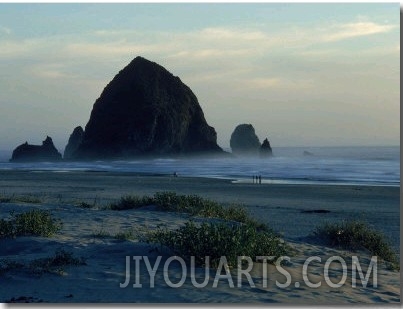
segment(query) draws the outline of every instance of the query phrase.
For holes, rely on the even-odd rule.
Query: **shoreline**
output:
[[[242,158],[237,156],[231,159],[203,157],[197,159],[186,157],[179,158],[160,156],[153,159],[146,157],[137,157],[129,159],[119,160],[115,159],[95,161],[91,160],[77,161],[14,163],[0,162],[0,170],[22,169],[26,171],[33,170],[41,170],[67,173],[77,171],[100,172],[121,172],[146,175],[152,175],[159,174],[168,176],[177,173],[183,177],[192,177],[214,179],[222,179],[241,182],[251,182],[253,176],[261,175],[263,182],[272,184],[277,183],[283,184],[334,185],[354,185],[389,186],[400,187],[400,168],[399,149],[395,147],[376,147],[372,150],[358,146],[356,147],[335,147],[331,149],[327,147],[320,147],[314,152],[315,156],[304,156],[300,148],[290,147],[285,150],[278,150],[274,156],[268,160],[251,157]]]
[[[400,183],[373,182],[343,181],[315,180],[295,178],[296,179],[288,178],[262,178],[261,185],[272,185],[319,186],[345,186],[380,187],[389,187],[400,188]],[[68,169],[62,169],[58,170],[25,168],[11,169],[4,168],[0,170],[0,174],[3,172],[51,173],[67,173],[65,174],[73,173],[107,173],[121,175],[143,176],[145,177],[149,176],[162,177],[173,177],[173,173],[137,172],[139,171],[122,171],[86,169],[79,169],[81,168],[66,170]],[[180,175],[181,178],[200,179],[219,180],[230,181],[235,184],[254,184],[253,180],[249,180],[252,176],[248,177],[240,175],[238,176],[216,176],[202,175],[198,176],[190,175]]]
[[[268,224],[285,236],[294,239],[307,236],[315,225],[326,220],[333,221],[347,219],[362,219],[368,222],[386,234],[391,240],[395,248],[400,248],[400,187],[380,186],[366,186],[290,184],[271,184],[235,183],[225,179],[164,175],[118,172],[86,172],[80,171],[65,173],[58,173],[46,171],[35,172],[29,171],[0,171],[0,194],[7,195],[35,195],[43,198],[45,202],[54,203],[74,204],[78,201],[84,201],[90,203],[95,201],[101,205],[114,201],[125,195],[152,195],[157,192],[166,191],[174,191],[180,194],[190,195],[195,194],[223,203],[244,205],[252,216]],[[330,212],[325,214],[304,213],[302,212],[324,209]],[[299,221],[298,225],[288,224],[285,218],[292,218]]]

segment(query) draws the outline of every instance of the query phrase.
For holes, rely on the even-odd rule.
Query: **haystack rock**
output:
[[[71,155],[75,159],[101,159],[124,158],[139,156],[205,154],[209,153],[218,154],[225,153],[217,144],[217,137],[215,129],[207,124],[202,110],[195,95],[179,78],[173,75],[160,65],[140,57],[136,57],[131,63],[118,73],[106,87],[95,103],[89,120],[85,128],[83,139],[77,150]]]
[[[267,138],[263,141],[263,142],[260,148],[260,157],[271,157],[272,155],[272,149],[270,143]]]
[[[261,145],[258,137],[256,136],[254,127],[250,124],[241,124],[236,127],[231,136],[230,142],[230,146],[232,150],[233,154],[242,156],[246,155],[250,155],[257,156]]]
[[[12,159],[11,157],[10,162],[15,162],[48,161],[61,161],[62,157],[55,147],[51,138],[48,136],[42,143],[42,145],[31,145],[27,142],[15,148],[12,154]]]
[[[83,128],[81,126],[77,126],[73,131],[69,138],[68,143],[65,149],[63,158],[66,159],[71,159],[74,153],[78,148],[82,141],[83,140],[84,132]]]

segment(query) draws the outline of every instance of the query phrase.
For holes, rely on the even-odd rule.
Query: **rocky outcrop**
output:
[[[43,141],[42,145],[31,145],[26,142],[15,148],[12,154],[12,159],[11,157],[10,162],[15,162],[48,161],[61,161],[62,157],[55,147],[51,138],[49,136]]]
[[[263,141],[263,142],[260,148],[260,157],[264,157],[263,158],[267,157],[271,157],[273,155],[272,150],[270,143],[267,138]]]
[[[126,158],[136,156],[190,154],[224,153],[217,143],[217,137],[215,129],[207,124],[202,110],[194,93],[177,77],[173,75],[160,65],[137,56],[131,63],[118,73],[106,87],[95,103],[89,120],[85,128],[83,139],[76,151],[71,155],[75,159],[99,159]]]
[[[81,143],[82,143],[84,135],[84,131],[82,127],[78,125],[73,131],[69,138],[68,143],[65,149],[63,158],[68,160],[72,158],[74,153],[78,148]]]
[[[254,127],[250,124],[241,124],[236,127],[231,136],[230,142],[230,146],[233,154],[238,155],[254,155],[254,156],[258,155],[259,149],[261,145],[258,137],[256,136]]]

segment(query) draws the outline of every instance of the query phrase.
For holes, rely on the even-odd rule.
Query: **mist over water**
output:
[[[252,183],[253,175],[261,175],[263,183],[332,184],[343,184],[400,186],[400,149],[398,145],[394,147],[309,147],[305,148],[293,147],[275,148],[273,157],[268,159],[250,158],[166,159],[168,158],[144,160],[114,161],[39,163],[16,163],[0,162],[0,170],[30,170],[34,171],[43,170],[59,172],[82,171],[100,171],[164,174],[173,175],[174,171],[180,176],[208,177],[219,178]],[[313,155],[303,155],[304,151],[308,151]]]

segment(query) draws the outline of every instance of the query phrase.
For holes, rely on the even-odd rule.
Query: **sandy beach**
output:
[[[266,303],[289,304],[329,304],[400,303],[400,272],[387,269],[384,263],[378,262],[377,287],[373,282],[364,287],[359,284],[352,288],[351,272],[352,256],[357,256],[364,271],[372,259],[368,252],[353,252],[331,248],[315,242],[309,237],[315,226],[326,221],[339,221],[343,219],[362,219],[387,236],[396,250],[400,249],[400,188],[394,187],[348,186],[328,186],[234,183],[228,180],[176,177],[168,175],[146,175],[123,173],[100,172],[0,171],[0,196],[15,197],[22,196],[39,199],[35,203],[14,201],[0,203],[0,216],[5,219],[11,211],[20,212],[32,209],[46,209],[63,222],[62,230],[52,237],[18,237],[14,239],[0,239],[0,259],[26,264],[31,261],[51,256],[56,251],[62,249],[84,258],[86,265],[70,266],[58,273],[35,274],[23,269],[10,270],[0,276],[0,302],[33,302],[148,303]],[[286,287],[279,287],[275,282],[285,283],[286,277],[269,263],[267,287],[263,285],[262,263],[254,263],[251,274],[256,287],[252,287],[244,277],[240,288],[234,275],[235,287],[231,288],[226,279],[221,279],[217,287],[213,286],[215,270],[210,270],[210,279],[206,287],[199,289],[194,287],[189,275],[180,288],[173,288],[167,285],[162,267],[157,271],[153,289],[143,262],[140,277],[142,288],[133,288],[134,278],[126,288],[118,286],[125,281],[126,256],[148,256],[152,265],[162,255],[161,265],[170,257],[169,252],[154,250],[155,246],[142,242],[142,234],[161,226],[174,230],[190,219],[188,214],[155,211],[152,206],[136,210],[114,211],[101,208],[127,194],[150,195],[163,191],[174,191],[180,194],[195,194],[221,202],[243,204],[253,217],[267,224],[280,233],[292,248],[294,253],[284,268],[291,275],[292,283]],[[347,262],[348,276],[340,288],[331,287],[323,280],[325,262],[331,256],[342,256]],[[302,267],[307,258],[313,256],[319,257],[322,262],[314,261],[309,266],[309,282],[321,282],[321,286],[316,288],[308,287],[302,275]],[[138,239],[123,240],[108,236],[134,229]],[[341,265],[336,263],[330,270],[329,276],[339,283],[342,274]],[[173,263],[169,269],[170,277],[174,283],[180,280],[181,268]],[[197,268],[195,275],[198,282],[203,281],[205,268]],[[90,209],[77,207],[83,202],[95,205]]]

